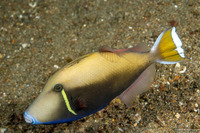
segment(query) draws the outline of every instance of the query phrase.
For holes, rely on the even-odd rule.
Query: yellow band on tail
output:
[[[64,88],[61,92],[67,107],[67,108],[72,114],[77,115],[71,108],[71,107],[66,94],[64,90]]]
[[[151,53],[155,53],[157,54],[154,54],[158,56],[158,60],[156,60],[157,62],[165,64],[173,64],[179,62],[183,60],[185,56],[184,55],[184,50],[181,48],[182,44],[182,43],[177,34],[175,31],[175,27],[172,28],[167,30],[166,30],[160,34],[154,45],[151,50]]]

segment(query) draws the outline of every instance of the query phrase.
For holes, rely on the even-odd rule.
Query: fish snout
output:
[[[33,124],[37,124],[37,121],[33,116],[29,115],[26,111],[24,114],[24,118],[26,122],[26,123]]]

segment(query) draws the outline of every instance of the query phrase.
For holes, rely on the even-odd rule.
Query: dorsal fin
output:
[[[120,100],[124,103],[130,108],[133,103],[137,95],[142,93],[148,90],[150,86],[154,80],[155,72],[155,64],[153,64],[151,65],[139,76],[137,80],[134,81],[130,87],[126,89],[123,93],[119,95]]]
[[[93,54],[91,52],[90,54],[84,55],[68,63],[64,68],[66,68],[67,66],[67,68],[72,66],[78,63],[87,57],[88,57]]]
[[[107,46],[103,46],[99,48],[99,52],[113,52],[112,48],[111,48]]]
[[[109,47],[105,46],[99,48],[99,52],[110,52],[114,53],[118,55],[123,52],[127,50],[125,49],[113,49]]]
[[[127,49],[126,52],[148,52],[150,50],[148,46],[142,43],[139,44],[134,47]]]
[[[105,46],[99,48],[99,52],[110,52],[114,53],[118,55],[125,52],[145,52],[149,51],[149,49],[147,45],[142,44],[138,44],[137,46],[131,48],[125,49],[113,49],[109,47]]]

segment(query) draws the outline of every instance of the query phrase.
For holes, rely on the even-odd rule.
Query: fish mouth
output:
[[[32,124],[33,122],[33,120],[31,116],[27,114],[27,112],[24,113],[24,118],[26,122],[27,123]]]
[[[24,118],[26,122],[26,123],[33,124],[33,125],[36,124],[40,124],[42,122],[40,122],[32,116],[27,113],[27,110],[24,114]]]
[[[29,114],[28,115],[27,111],[25,111],[23,117],[24,115],[25,122],[29,124],[35,125],[42,124],[52,124],[63,123],[66,121],[60,120],[53,121],[47,122],[41,122],[39,121],[35,118]]]

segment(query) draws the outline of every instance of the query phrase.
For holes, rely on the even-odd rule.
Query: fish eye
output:
[[[63,85],[61,84],[56,84],[53,89],[55,90],[53,91],[59,92],[63,89]]]

